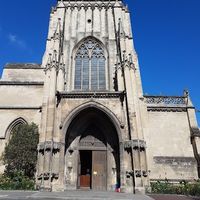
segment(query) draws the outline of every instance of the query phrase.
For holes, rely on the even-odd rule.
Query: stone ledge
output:
[[[160,164],[175,165],[186,164],[186,163],[190,164],[188,163],[195,164],[196,162],[196,161],[194,157],[176,157],[160,156],[154,156],[153,159],[156,164]]]
[[[29,106],[25,107],[25,106],[20,107],[22,106],[2,106],[4,107],[0,107],[0,110],[13,110],[11,109],[15,110],[13,109],[22,110],[40,110],[41,111],[42,110],[42,106],[34,106],[36,107],[32,106],[34,107]]]
[[[40,82],[30,81],[0,81],[0,85],[9,85],[16,86],[14,85],[19,86],[43,86],[44,84],[44,82]]]
[[[185,112],[187,111],[187,107],[184,106],[180,107],[171,107],[167,106],[169,107],[163,106],[164,107],[156,106],[147,106],[147,111],[150,112]]]
[[[5,69],[43,69],[41,66],[41,64],[33,63],[8,63],[5,65]]]
[[[164,179],[154,178],[150,178],[150,182],[154,183],[159,181],[160,182],[166,182],[166,180],[166,179],[162,178]],[[167,179],[167,181],[170,183],[181,183],[179,182],[184,180],[180,178],[181,179]],[[194,179],[183,179],[186,181],[190,182],[194,182]]]
[[[68,99],[73,98],[73,99],[76,98],[121,98],[123,97],[125,93],[123,92],[80,92],[76,91],[78,92],[57,92],[57,97],[60,98],[70,98]]]

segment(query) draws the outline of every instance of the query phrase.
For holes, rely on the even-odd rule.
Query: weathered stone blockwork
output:
[[[21,123],[35,122],[40,128],[40,140],[38,146],[38,160],[36,178],[37,186],[40,190],[55,191],[83,188],[112,191],[119,186],[123,192],[144,192],[151,180],[169,179],[173,181],[198,179],[197,162],[200,167],[199,148],[198,142],[200,134],[195,117],[194,108],[187,93],[180,97],[144,96],[143,94],[137,55],[134,48],[131,28],[130,15],[127,7],[123,5],[122,1],[109,0],[99,1],[67,1],[59,1],[51,13],[46,49],[41,65],[33,64],[10,64],[5,67],[0,84],[0,121],[0,141],[2,154],[14,127]]]

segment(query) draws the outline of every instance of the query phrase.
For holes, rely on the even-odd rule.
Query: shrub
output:
[[[34,179],[30,179],[29,177],[24,176],[22,172],[17,172],[13,173],[13,178],[10,177],[4,174],[2,175],[0,175],[0,190],[34,190],[34,186],[35,184]]]
[[[181,181],[179,184],[174,184],[170,183],[166,180],[164,181],[160,181],[152,183],[151,182],[152,193],[169,194],[176,194],[185,195],[200,196],[200,181],[192,182],[194,183],[189,183],[185,181]]]
[[[3,157],[4,164],[7,165],[3,175],[0,175],[0,190],[33,190],[35,185],[34,176],[36,170],[37,154],[37,146],[39,138],[38,129],[35,124],[27,125],[29,124],[22,124],[24,125],[19,125],[13,130],[11,134],[11,138],[8,144],[5,149]]]
[[[37,154],[37,146],[39,138],[38,129],[36,125],[34,124],[29,125],[27,124],[23,124],[18,126],[17,126],[11,134],[11,138],[7,146],[6,146],[3,158],[4,162],[6,166],[5,174],[11,178],[16,175],[15,172],[17,171],[21,171],[26,176],[30,178],[33,178],[36,170]]]

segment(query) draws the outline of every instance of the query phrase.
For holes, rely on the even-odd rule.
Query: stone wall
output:
[[[197,179],[197,165],[194,155],[192,147],[190,140],[190,130],[188,120],[187,112],[157,111],[149,111],[148,113],[149,123],[148,127],[149,133],[145,137],[147,144],[147,151],[148,167],[150,171],[150,180],[166,179],[165,178],[172,180],[190,180]]]
[[[10,137],[10,132],[15,125],[22,123],[29,123],[33,122],[40,126],[41,120],[41,114],[43,91],[43,87],[44,83],[43,82],[44,72],[40,65],[32,64],[7,64],[4,69],[2,79],[0,79],[0,122],[1,120],[0,127],[0,156],[3,153],[5,146],[8,142]],[[2,161],[0,163],[0,173],[3,173],[4,167]]]

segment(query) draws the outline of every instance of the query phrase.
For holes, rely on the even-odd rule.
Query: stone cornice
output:
[[[40,110],[41,111],[42,110],[42,106],[26,106],[28,107],[24,106],[0,106],[0,110]]]
[[[80,3],[85,2],[116,2],[116,0],[56,0],[59,2],[63,1],[64,2],[82,2]],[[124,1],[122,0],[117,0],[120,1]]]
[[[44,82],[37,81],[39,82],[35,81],[0,81],[0,85],[11,85],[24,86],[28,85],[29,86],[43,86],[44,84]]]
[[[41,64],[33,63],[8,63],[5,65],[5,69],[42,69],[42,68]]]
[[[128,9],[124,6],[123,1],[120,1],[119,4],[116,5],[116,1],[115,0],[112,0],[108,1],[79,1],[81,2],[75,1],[63,1],[63,3],[58,3],[57,7],[55,7],[52,11],[53,14],[57,9],[68,8],[73,10],[73,9],[77,8],[79,11],[82,7],[83,8],[86,10],[89,8],[93,9],[97,8],[101,10],[103,8],[107,10],[107,9],[115,7],[116,8],[121,8],[125,10],[127,10]]]
[[[187,110],[187,108],[185,107],[166,107],[162,106],[164,107],[154,106],[147,106],[147,111],[152,112],[186,112]]]
[[[173,156],[175,157],[171,156],[172,157],[168,156],[154,156],[153,159],[156,164],[167,164],[176,165],[178,163],[195,163],[196,161],[194,157],[179,157]]]
[[[60,103],[62,98],[63,99],[97,99],[95,98],[100,99],[116,99],[118,98],[123,105],[125,94],[125,92],[99,92],[83,92],[79,91],[75,92],[76,91],[70,92],[61,92],[57,91],[56,95],[57,99],[57,107]]]
[[[120,97],[124,96],[124,92],[58,92],[57,95],[58,96],[61,98],[66,98],[70,99],[70,98],[74,99],[85,98],[107,98],[105,99],[110,98],[122,98]]]

